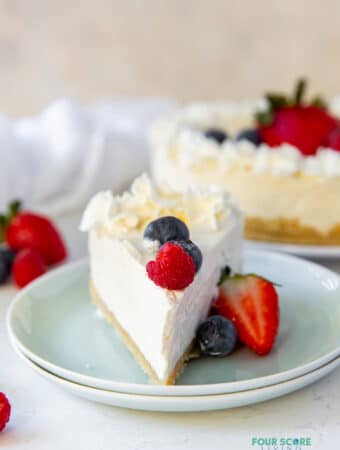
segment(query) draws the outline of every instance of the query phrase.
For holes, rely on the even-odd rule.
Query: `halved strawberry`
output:
[[[226,278],[220,286],[219,295],[215,304],[218,313],[229,319],[235,324],[240,340],[255,352],[260,355],[267,355],[271,350],[278,332],[279,322],[279,308],[278,295],[276,290],[272,283],[254,274],[247,275],[236,275]]]
[[[256,117],[258,125],[258,129],[262,142],[272,147],[278,146],[283,143],[288,143],[296,147],[305,155],[311,155],[315,154],[318,148],[323,145],[325,139],[338,125],[338,119],[334,117],[327,111],[324,103],[318,97],[308,103],[304,102],[303,100],[306,83],[304,80],[300,80],[297,85],[295,92],[292,98],[288,98],[282,95],[270,94],[266,96],[269,107],[267,111],[258,113]]]

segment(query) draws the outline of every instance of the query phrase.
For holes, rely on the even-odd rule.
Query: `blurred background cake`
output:
[[[297,83],[293,95],[269,94],[262,100],[254,101],[195,103],[163,119],[156,121],[151,130],[151,172],[157,183],[168,183],[172,188],[181,189],[190,185],[206,186],[216,185],[224,188],[232,194],[239,203],[246,215],[246,237],[257,240],[285,242],[291,243],[329,245],[340,244],[340,205],[337,200],[340,194],[340,142],[339,101],[335,99],[327,105],[320,97],[313,97],[309,101],[305,95],[306,82],[302,80]]]

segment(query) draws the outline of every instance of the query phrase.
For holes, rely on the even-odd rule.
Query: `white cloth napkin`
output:
[[[89,197],[99,190],[104,189],[122,190],[132,179],[148,167],[148,129],[151,122],[159,115],[164,114],[176,108],[176,102],[169,99],[137,99],[103,100],[87,108],[70,99],[61,99],[51,103],[40,115],[11,121],[6,116],[0,116],[0,211],[4,210],[8,202],[14,199],[21,199],[25,206],[48,214],[55,215],[83,207]]]

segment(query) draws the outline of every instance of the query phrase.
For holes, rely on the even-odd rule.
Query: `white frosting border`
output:
[[[89,202],[83,214],[80,225],[80,230],[85,232],[94,229],[98,229],[113,237],[123,239],[143,233],[145,226],[151,221],[163,215],[183,215],[187,220],[187,224],[190,230],[201,231],[218,231],[223,223],[228,219],[230,213],[238,208],[230,196],[221,189],[213,186],[207,189],[195,188],[189,188],[184,192],[177,192],[168,188],[156,189],[147,174],[143,174],[134,180],[130,190],[120,195],[115,195],[110,191],[103,191],[96,194]]]
[[[204,165],[209,161],[215,163],[222,169],[227,171],[236,167],[246,168],[254,173],[263,173],[268,172],[277,176],[289,176],[299,173],[327,178],[340,176],[340,152],[327,148],[320,147],[314,156],[305,156],[294,146],[287,144],[283,144],[273,149],[264,143],[257,147],[248,141],[244,140],[240,141],[227,140],[221,145],[210,139],[205,137],[201,130],[222,124],[233,130],[252,126],[255,112],[262,110],[266,107],[266,101],[262,99],[254,101],[195,103],[167,118],[157,120],[150,129],[151,145],[155,151],[163,151],[170,160],[181,167],[189,168],[193,170],[204,170]],[[334,98],[329,104],[329,110],[336,116],[340,117],[340,96]]]

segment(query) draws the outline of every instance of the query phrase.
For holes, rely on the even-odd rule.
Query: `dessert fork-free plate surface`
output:
[[[30,360],[18,349],[14,346],[19,357],[37,373],[51,382],[56,384],[70,393],[89,400],[110,405],[133,409],[152,411],[173,412],[188,412],[214,410],[232,408],[248,405],[270,400],[287,394],[303,388],[325,376],[335,369],[340,366],[340,357],[333,360],[321,367],[299,377],[269,386],[240,392],[229,393],[213,395],[193,396],[162,396],[130,394],[105,390],[82,385],[57,376],[50,372],[42,368]]]
[[[340,355],[340,284],[338,276],[324,267],[287,255],[246,249],[244,256],[244,271],[257,273],[279,284],[281,319],[279,334],[273,351],[267,357],[259,357],[246,348],[239,349],[232,355],[224,359],[203,358],[190,362],[175,386],[158,386],[149,384],[146,376],[115,332],[114,328],[99,316],[91,302],[88,290],[89,263],[85,260],[64,266],[39,279],[20,292],[10,307],[7,322],[11,340],[25,356],[46,370],[71,381],[93,387],[112,391],[147,395],[194,396],[237,392],[272,385],[313,371]]]

